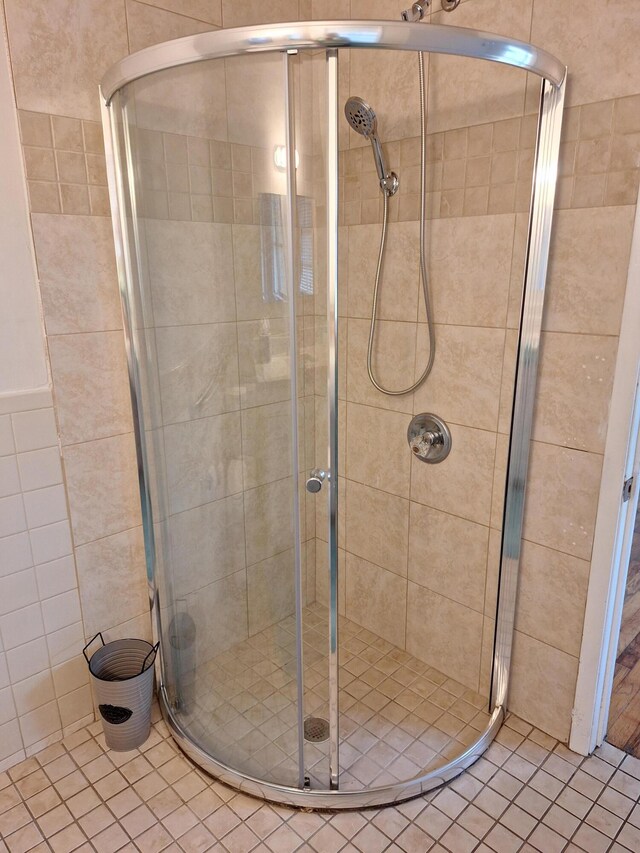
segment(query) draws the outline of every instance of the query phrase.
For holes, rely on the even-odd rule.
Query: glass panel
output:
[[[460,755],[487,725],[506,465],[534,136],[536,116],[525,114],[526,75],[512,69],[446,56],[425,56],[427,88],[426,259],[437,345],[432,373],[414,393],[388,397],[375,389],[367,374],[367,349],[384,206],[371,144],[341,117],[341,225],[347,233],[342,286],[348,288],[345,316],[348,357],[346,400],[339,403],[346,424],[346,486],[341,504],[340,539],[345,548],[343,608],[345,617],[341,632],[341,789],[355,789],[392,784],[427,773]],[[428,334],[420,274],[420,104],[417,54],[354,49],[341,93],[341,108],[348,96],[359,96],[374,109],[387,170],[398,173],[400,189],[389,201],[389,221],[381,278],[372,366],[375,377],[388,389],[406,388],[423,372],[428,356]],[[412,456],[406,436],[412,416],[423,412],[437,414],[451,428],[452,450],[442,463],[429,465]]]
[[[286,137],[282,55],[257,55],[205,62],[151,75],[128,86],[113,105],[126,117],[120,142],[135,209],[127,211],[137,271],[133,289],[135,340],[143,395],[145,436],[152,487],[153,528],[167,698],[182,728],[213,758],[241,772],[290,786],[300,783],[294,530],[293,455],[289,301],[292,297],[285,273],[286,178],[281,159]],[[301,270],[300,288],[308,285],[308,272]]]
[[[326,449],[327,445],[326,418],[319,405],[319,394],[326,402],[326,346],[318,316],[326,303],[326,253],[324,152],[326,144],[320,98],[325,84],[325,65],[324,52],[303,53],[289,57],[295,134],[296,192],[294,247],[298,341],[298,421],[300,497],[300,523],[302,546],[302,628],[305,737],[304,742],[304,774],[307,785],[314,789],[327,789],[329,785],[328,745],[326,725],[328,718],[328,610],[318,601],[317,590],[316,561],[318,552],[316,515],[319,506],[325,503],[328,485],[326,479],[318,493],[308,492],[304,486],[314,470],[327,471]]]

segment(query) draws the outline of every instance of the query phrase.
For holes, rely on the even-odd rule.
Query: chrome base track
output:
[[[162,686],[159,690],[159,700],[164,719],[176,743],[193,762],[210,775],[243,793],[276,803],[314,810],[339,810],[358,809],[396,804],[423,794],[450,781],[476,762],[491,744],[501,727],[504,717],[503,708],[496,707],[487,726],[476,742],[465,750],[459,757],[443,766],[422,776],[392,785],[355,791],[303,789],[276,784],[251,777],[220,763],[193,742],[178,720],[169,706],[165,690]]]

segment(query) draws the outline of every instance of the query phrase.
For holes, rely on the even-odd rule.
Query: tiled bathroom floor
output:
[[[340,618],[340,748],[341,788],[354,790],[405,780],[439,767],[475,741],[488,722],[486,699],[351,621]],[[257,777],[284,784],[297,785],[297,725],[295,621],[291,616],[225,651],[200,670],[194,706],[185,721],[190,732],[221,761]],[[303,610],[305,715],[328,719],[328,613],[323,605],[313,604]],[[305,743],[305,771],[313,788],[329,788],[328,743]]]
[[[340,813],[311,813],[268,804],[235,792],[197,770],[179,753],[162,721],[155,721],[151,736],[141,749],[126,754],[106,751],[99,723],[82,730],[0,775],[0,850],[12,853],[86,851],[109,853],[116,851],[215,853],[291,853],[295,851],[380,853],[384,851],[448,853],[489,853],[583,851],[640,851],[640,762],[607,745],[585,760],[513,716],[509,718],[492,747],[471,769],[444,788],[395,807]]]

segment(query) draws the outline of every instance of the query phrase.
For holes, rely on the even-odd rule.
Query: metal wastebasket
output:
[[[87,661],[102,721],[107,746],[114,751],[129,751],[142,745],[148,737],[150,732],[154,679],[154,663],[159,646],[140,639],[124,639],[105,643],[101,631],[84,646],[83,653]],[[86,651],[98,637],[103,645],[89,658]]]

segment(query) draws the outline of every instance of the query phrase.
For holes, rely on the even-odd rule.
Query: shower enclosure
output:
[[[162,712],[178,744],[204,769],[247,793],[306,807],[351,808],[401,801],[451,779],[482,754],[500,727],[506,706],[531,424],[566,70],[554,57],[524,42],[451,26],[373,21],[333,21],[270,25],[200,34],[148,48],[121,61],[106,74],[101,89],[111,198],[131,385],[150,595],[160,651],[157,673]],[[374,367],[384,383],[408,388],[425,362],[426,318],[418,300],[416,151],[417,121],[402,99],[417,90],[416,52],[425,52],[428,80],[427,250],[439,344],[432,374],[414,394],[383,398],[366,379],[366,335],[381,219],[381,197],[367,140],[351,132],[342,112],[349,95],[359,94],[377,107],[386,160],[399,177],[399,193],[389,200],[389,235],[377,335],[388,356]],[[439,465],[423,465],[406,442],[411,416],[427,411],[444,418],[451,434],[451,451]],[[454,98],[463,98],[470,118],[464,128],[451,114]],[[471,177],[489,167],[487,186]],[[539,111],[528,96],[537,80]],[[506,183],[499,177],[515,163],[516,171]],[[468,182],[455,183],[462,167]]]

